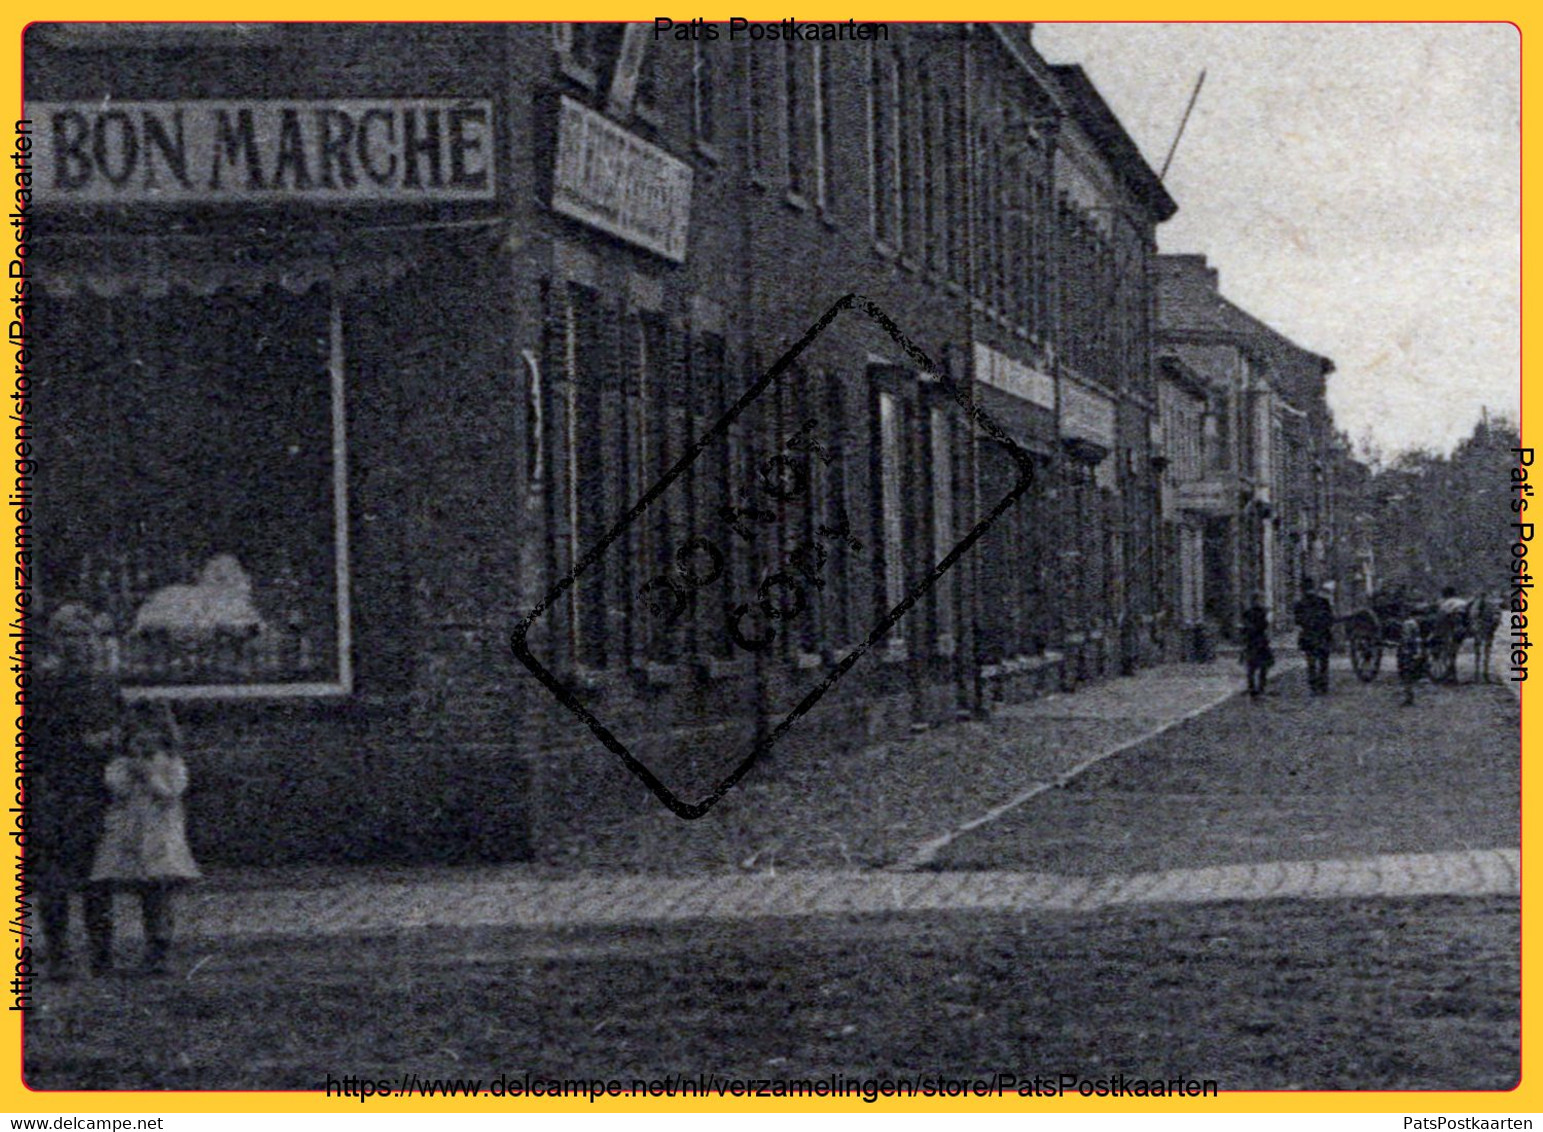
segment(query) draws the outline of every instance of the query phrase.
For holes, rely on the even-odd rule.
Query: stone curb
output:
[[[184,934],[190,938],[311,937],[449,927],[505,927],[539,929],[740,920],[792,916],[945,912],[1089,912],[1123,907],[1233,901],[1451,896],[1516,896],[1520,890],[1518,849],[1492,849],[1319,861],[1290,861],[1188,869],[1098,878],[1015,872],[792,872],[677,878],[650,876],[590,876],[561,881],[503,880],[381,883],[338,889],[190,893],[183,914]]]

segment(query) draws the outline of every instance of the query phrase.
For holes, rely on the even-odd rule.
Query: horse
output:
[[[1470,604],[1468,615],[1470,628],[1473,636],[1475,661],[1474,682],[1491,682],[1490,661],[1493,639],[1503,618],[1501,604],[1486,593],[1481,595]]]
[[[1490,682],[1490,655],[1493,638],[1502,618],[1500,606],[1488,593],[1482,593],[1476,598],[1461,598],[1449,594],[1439,603],[1435,625],[1434,640],[1445,662],[1442,667],[1448,681],[1457,681],[1457,659],[1464,641],[1470,638],[1474,641],[1474,682]]]

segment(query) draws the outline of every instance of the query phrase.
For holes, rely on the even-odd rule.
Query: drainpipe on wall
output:
[[[757,93],[751,88],[758,75],[744,54],[745,81],[737,85],[746,100],[742,109],[746,124],[742,156],[743,190],[738,194],[744,211],[740,227],[743,261],[744,300],[741,307],[744,314],[744,330],[741,339],[746,345],[742,376],[747,378],[746,385],[760,377],[759,365],[762,354],[757,345],[756,288],[752,215],[753,202],[767,199],[769,194],[754,192],[750,182],[759,174],[759,168],[753,168],[750,160],[751,146],[764,146],[764,140],[756,136],[758,124],[755,112]],[[766,651],[752,651],[754,714],[754,738],[758,746],[771,733],[771,717],[769,659]],[[766,414],[764,395],[759,405],[753,406],[740,420],[740,432],[747,467],[753,467],[760,437],[756,426]],[[752,544],[749,553],[751,578],[764,576],[767,569],[767,552],[761,540]],[[732,476],[725,491],[733,492]]]
[[[978,252],[975,236],[976,181],[973,54],[976,24],[965,24],[963,44],[963,107],[964,137],[963,152],[965,176],[964,213],[966,254],[965,293],[966,335],[964,373],[961,377],[971,404],[979,404],[975,366],[975,303],[978,290]],[[970,634],[970,711],[979,718],[988,713],[982,667],[981,637],[983,572],[980,565],[984,547],[978,546],[970,556],[969,584]],[[968,448],[972,527],[981,521],[980,430],[972,424]]]

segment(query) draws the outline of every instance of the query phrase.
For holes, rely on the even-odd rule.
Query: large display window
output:
[[[271,286],[240,293],[48,297],[39,307],[37,427],[41,457],[37,478],[43,597],[52,606],[75,600],[95,611],[111,641],[100,660],[137,699],[320,695],[350,691],[346,468],[341,324],[333,297],[324,285],[298,294]]]

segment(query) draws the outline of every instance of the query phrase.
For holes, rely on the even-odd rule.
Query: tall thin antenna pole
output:
[[[1205,79],[1206,72],[1203,68],[1199,75],[1182,119],[1164,162],[1159,177],[1159,181],[1165,180],[1167,172],[1183,134]]]

